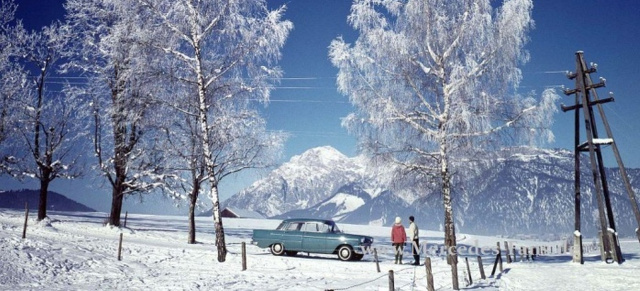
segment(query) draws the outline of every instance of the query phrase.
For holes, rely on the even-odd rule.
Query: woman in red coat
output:
[[[406,241],[406,234],[404,226],[401,224],[401,220],[400,216],[395,218],[395,223],[392,227],[391,232],[391,238],[392,244],[395,248],[395,264],[402,264],[402,257],[403,253],[404,245]]]

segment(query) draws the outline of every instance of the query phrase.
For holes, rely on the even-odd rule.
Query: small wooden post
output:
[[[127,226],[127,222],[128,210],[125,214],[124,225],[125,229]]]
[[[241,245],[242,249],[242,271],[246,270],[247,269],[246,256],[246,243],[244,242],[243,241]]]
[[[120,233],[120,236],[118,250],[118,257],[117,255],[118,261],[121,261],[121,253],[123,237],[123,233]]]
[[[495,274],[496,268],[499,264],[500,272],[502,272],[503,271],[502,260],[500,248],[499,245],[499,241],[498,244],[498,254],[497,254],[491,274],[492,277]]]
[[[377,272],[379,273],[381,272],[379,264],[379,261],[376,248],[373,249],[374,253],[374,259],[376,264]]]
[[[512,244],[513,261],[513,262],[517,262],[516,248],[515,245]]]
[[[503,268],[501,252],[499,241],[497,244],[498,253],[497,256],[498,256],[499,266],[500,272],[504,271],[503,270]]]
[[[473,282],[472,278],[469,264],[468,257],[465,257],[465,260],[467,269],[467,273],[469,281],[469,285],[472,285],[473,283]]]
[[[426,257],[425,262],[426,271],[427,277],[427,289],[428,291],[432,291],[436,290],[434,288],[433,276],[432,272],[431,261],[430,257]]]
[[[492,270],[491,275],[492,276],[494,276],[497,266],[499,258],[499,256],[496,256]]]
[[[506,259],[508,264],[510,264],[512,262],[510,254],[510,251],[508,246],[508,242],[506,241],[504,241],[504,243],[506,254]]]
[[[477,256],[478,263],[481,277],[482,280],[486,279],[486,278],[483,265],[481,256]]]
[[[25,239],[26,237],[26,233],[28,221],[28,215],[29,213],[28,204],[29,203],[25,202],[25,218],[24,222],[22,238]]]
[[[395,290],[394,281],[394,272],[393,270],[389,270],[389,291],[393,291]]]

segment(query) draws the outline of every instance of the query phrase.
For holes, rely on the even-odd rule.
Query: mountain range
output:
[[[406,217],[413,215],[421,229],[442,230],[444,214],[440,190],[435,182],[431,187],[420,186],[399,188],[391,183],[391,176],[368,168],[364,156],[348,157],[329,146],[311,149],[283,164],[261,179],[224,201],[223,205],[255,211],[272,218],[307,217],[327,218],[344,223],[382,225],[391,225],[396,216]],[[572,151],[560,149],[544,149],[528,147],[516,147],[500,150],[490,163],[474,165],[472,171],[465,171],[464,177],[458,176],[452,192],[454,218],[457,231],[485,235],[570,235],[574,230],[574,160]],[[606,173],[617,231],[622,236],[632,236],[637,226],[629,198],[617,168],[607,169]],[[587,156],[583,157],[581,174],[582,212],[581,230],[584,235],[595,235],[599,227],[597,202]],[[640,190],[640,169],[627,169],[634,191]]]
[[[24,209],[26,202],[30,210],[37,210],[39,203],[39,190],[21,189],[23,190],[12,190],[0,192],[0,208]],[[47,210],[64,211],[95,212],[96,210],[70,199],[56,192],[48,191],[47,198]]]

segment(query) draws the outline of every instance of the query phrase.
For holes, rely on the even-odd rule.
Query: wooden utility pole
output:
[[[575,80],[576,88],[564,90],[565,95],[575,95],[575,105],[562,107],[563,112],[575,110],[575,223],[575,233],[574,262],[584,263],[583,257],[582,238],[580,231],[580,152],[589,152],[590,163],[598,206],[600,228],[602,235],[602,242],[603,260],[607,261],[612,260],[622,264],[623,260],[617,235],[614,216],[609,195],[609,187],[607,182],[601,149],[603,145],[611,145],[635,214],[638,225],[640,226],[640,211],[619,153],[603,109],[601,105],[615,100],[612,96],[605,99],[599,99],[595,89],[606,86],[603,77],[599,83],[593,84],[590,74],[597,72],[596,65],[592,64],[587,68],[582,51],[577,51],[576,56],[576,72],[567,74],[568,79]],[[608,138],[599,138],[595,118],[593,106],[596,106]],[[587,137],[587,141],[580,143],[579,125],[580,121],[580,109],[582,109]],[[640,231],[636,229],[636,234],[640,242]]]

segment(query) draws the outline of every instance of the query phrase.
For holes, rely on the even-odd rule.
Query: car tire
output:
[[[347,245],[339,247],[337,254],[338,253],[339,260],[345,261],[353,260],[354,254],[353,250],[351,246],[345,246]]]
[[[284,254],[285,253],[285,249],[283,245],[280,243],[275,243],[270,246],[270,250],[272,254],[276,256],[280,256]]]
[[[290,256],[296,256],[298,252],[296,251],[285,251],[285,255]]]

